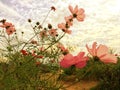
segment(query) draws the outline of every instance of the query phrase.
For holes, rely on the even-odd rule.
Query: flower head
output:
[[[54,37],[58,35],[57,31],[55,30],[57,29],[52,29],[48,31],[50,33],[48,34]]]
[[[84,52],[80,52],[77,56],[73,56],[72,54],[68,54],[64,56],[62,60],[60,62],[60,66],[65,68],[69,68],[69,67],[74,65],[78,68],[82,68],[86,66],[86,62],[88,59],[88,57],[84,56],[86,54]]]
[[[77,68],[81,68],[85,67],[87,62],[89,58],[86,56],[85,57],[85,52],[79,52],[81,53],[77,53],[79,54],[73,58],[77,60],[75,67],[76,66]]]
[[[44,30],[40,32],[40,37],[42,37],[42,38],[47,36],[47,32]]]
[[[60,24],[58,24],[58,28],[62,29],[62,31],[66,33],[71,34],[71,30],[68,30],[69,26],[68,24],[62,23]]]
[[[97,44],[98,43],[94,42],[91,49],[87,46],[89,45],[86,45],[86,47],[89,53],[94,57],[98,57],[100,61],[104,62],[105,63],[117,63],[117,59],[115,55],[109,53],[108,47],[104,45],[102,45],[100,44],[97,48]]]
[[[70,4],[69,9],[73,16],[73,18],[75,18],[79,21],[84,21],[85,16],[84,12],[85,12],[83,8],[78,8],[78,5],[74,6],[76,7],[74,9]]]
[[[15,28],[13,24],[8,22],[4,21],[4,24],[3,22],[1,26],[0,24],[0,28],[1,27],[6,29],[6,33],[9,35],[13,34],[14,31],[15,33]]]
[[[66,17],[65,16],[65,20],[68,25],[71,26],[73,25],[73,16],[71,15]]]

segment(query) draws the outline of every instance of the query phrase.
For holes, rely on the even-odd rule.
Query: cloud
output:
[[[18,3],[22,6],[29,8],[33,8],[32,7],[33,0],[18,0]]]
[[[1,2],[0,3],[0,10],[3,15],[9,16],[22,18],[23,17],[14,10],[10,7],[6,5]]]

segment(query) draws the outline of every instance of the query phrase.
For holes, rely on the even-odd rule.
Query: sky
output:
[[[26,19],[30,18],[34,21],[38,21],[42,22],[44,18],[52,5],[56,7],[56,11],[51,13],[50,14],[46,21],[46,23],[50,23],[54,25],[55,26],[57,26],[57,24],[63,22],[64,20],[64,16],[70,14],[68,7],[70,5],[74,6],[77,5],[80,7],[85,9],[85,11],[86,17],[84,22],[79,22],[81,23],[75,22],[75,25],[71,28],[72,30],[72,35],[68,35],[61,41],[67,45],[70,45],[76,48],[77,46],[76,52],[81,51],[79,50],[84,50],[85,48],[86,43],[91,44],[95,41],[96,41],[99,43],[104,44],[112,48],[117,52],[120,53],[120,23],[119,25],[120,19],[120,4],[119,6],[120,0],[92,0],[92,3],[91,0],[47,0],[0,0],[0,19],[2,19],[4,18],[14,23],[17,29],[21,31],[21,30],[26,32],[28,34],[26,38],[31,36],[30,35],[29,25]]]

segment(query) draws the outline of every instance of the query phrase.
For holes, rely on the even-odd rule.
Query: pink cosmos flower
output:
[[[87,56],[83,56],[85,55],[85,52],[81,52],[76,56],[73,58],[77,60],[77,61],[75,65],[77,68],[82,68],[86,66],[86,62],[87,62],[89,58]]]
[[[2,26],[1,24],[0,27],[5,28],[6,29],[6,33],[9,35],[13,34],[14,31],[15,33],[15,28],[13,24],[8,22],[4,22]]]
[[[71,30],[68,30],[69,26],[68,24],[62,23],[60,24],[58,24],[58,28],[62,29],[62,31],[66,33],[71,34]]]
[[[89,53],[94,57],[98,57],[100,60],[101,61],[105,63],[117,63],[117,57],[114,55],[109,53],[108,47],[104,45],[102,45],[100,44],[97,48],[97,44],[98,43],[94,42],[91,49],[87,46],[89,45],[86,45],[86,47]]]
[[[57,29],[52,29],[48,31],[50,35],[54,37],[58,35],[57,31],[55,30]]]
[[[15,26],[11,24],[13,23],[5,22],[1,24],[3,24],[4,25],[0,25],[0,27],[5,28],[13,27]]]
[[[10,28],[6,29],[6,33],[9,35],[13,34],[14,31],[15,33],[15,28],[13,27],[8,27]]]
[[[66,17],[65,16],[65,20],[68,25],[68,26],[72,26],[73,24],[73,16],[71,15]]]
[[[84,21],[85,16],[84,12],[85,12],[83,8],[79,8],[78,10],[78,5],[74,6],[76,7],[74,9],[73,7],[69,5],[69,9],[73,16],[73,18],[75,18],[79,21]]]
[[[46,37],[47,36],[47,32],[44,30],[40,32],[40,37]]]
[[[73,65],[74,65],[78,68],[82,68],[86,66],[86,62],[88,59],[88,57],[84,56],[85,53],[84,52],[80,52],[77,56],[73,56],[72,54],[68,54],[64,56],[62,60],[60,62],[60,66],[64,68],[68,68],[72,66]]]

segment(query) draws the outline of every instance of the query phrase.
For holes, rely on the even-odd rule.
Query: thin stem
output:
[[[28,40],[24,45],[22,49],[24,49],[27,44],[37,35],[41,32],[37,32],[39,33],[35,33],[35,35]],[[51,10],[50,9],[43,21],[41,25],[43,25],[49,14]]]
[[[34,27],[33,27],[31,23],[32,30],[33,29],[35,34],[36,34],[37,39],[39,42],[39,38],[37,34],[36,33],[38,32],[36,32]]]
[[[56,43],[61,39],[64,37],[65,33],[61,36],[61,37],[49,46],[43,51],[43,52],[50,48],[50,47]]]
[[[48,12],[41,25],[43,25],[49,14],[50,14],[51,10],[48,11]]]
[[[62,39],[62,36],[63,38],[66,33],[64,33],[58,40],[46,48],[43,52],[46,53],[45,51],[48,49],[57,42],[61,39]],[[29,60],[31,60],[35,57],[33,57]],[[39,55],[41,53],[36,54]]]

